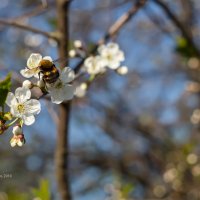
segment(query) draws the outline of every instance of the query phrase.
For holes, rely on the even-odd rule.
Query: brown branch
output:
[[[178,18],[170,9],[167,5],[167,4],[160,0],[153,0],[154,2],[162,8],[165,13],[174,24],[181,32],[183,36],[194,49],[197,55],[200,56],[200,51],[197,45],[196,45],[190,32]]]
[[[71,200],[71,195],[69,181],[68,160],[68,151],[69,148],[68,143],[69,130],[70,108],[70,102],[66,102],[68,103],[62,103],[59,107],[59,118],[57,130],[57,142],[55,156],[56,173],[58,184],[58,189],[61,195],[61,199],[64,200]],[[68,29],[69,24],[68,23],[68,16],[69,12],[68,10],[70,1],[66,0],[56,0],[57,10],[57,17],[59,37],[58,44],[58,53],[60,58],[66,57],[68,54],[69,30]],[[67,60],[64,62],[60,62],[60,66],[63,67],[67,66],[68,62]]]
[[[144,6],[147,1],[148,0],[138,0],[134,6],[127,12],[120,17],[109,29],[108,31],[103,38],[98,41],[98,42],[93,48],[90,53],[92,54],[95,53],[99,45],[106,42],[107,41],[119,32],[120,29],[136,14],[140,9],[140,8]],[[74,69],[74,70],[77,74],[83,64],[85,59],[85,58],[78,63]]]
[[[39,34],[51,39],[58,40],[58,38],[56,34],[57,33],[51,33],[44,31],[41,30],[27,25],[11,20],[0,19],[0,24],[8,26],[10,26],[21,29],[25,31],[28,31]]]

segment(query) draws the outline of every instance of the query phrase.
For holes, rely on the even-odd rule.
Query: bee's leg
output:
[[[38,73],[39,77],[39,80],[41,80],[41,72]]]
[[[48,91],[48,88],[45,80],[44,79],[43,77],[42,80],[43,81],[45,90]]]

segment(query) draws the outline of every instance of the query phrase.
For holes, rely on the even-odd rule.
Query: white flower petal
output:
[[[18,140],[17,143],[18,146],[21,147],[24,145],[24,141]]]
[[[111,69],[115,69],[114,70],[118,68],[120,66],[120,62],[117,61],[117,60],[113,60],[108,63],[108,67]]]
[[[50,88],[49,91],[49,95],[50,93],[52,103],[60,104],[62,102],[66,100],[69,100],[73,98],[75,91],[75,87],[73,85],[65,84],[67,85],[63,85],[62,88],[56,89],[58,88]]]
[[[34,53],[35,54],[31,54],[27,61],[27,67],[30,69],[38,67],[39,64],[42,59],[42,56],[40,54]]]
[[[63,100],[59,100],[55,98],[53,97],[55,96],[51,96],[51,99],[52,103],[59,104],[63,102]]]
[[[21,75],[26,78],[31,78],[35,73],[32,71],[26,68],[21,70],[20,71]]]
[[[62,89],[61,91],[57,89],[53,89],[49,90],[49,95],[50,93],[52,103],[58,104],[62,103],[63,99],[62,96],[61,92],[62,94]]]
[[[12,138],[10,141],[10,143],[11,147],[15,147],[17,143],[15,139]]]
[[[35,73],[34,76],[36,79],[41,79],[41,73],[39,77],[39,72],[37,73]]]
[[[117,60],[121,62],[125,60],[124,53],[122,51],[118,51],[115,56]]]
[[[15,92],[15,96],[20,104],[21,103],[22,103],[29,99],[30,99],[31,95],[31,91],[27,88],[25,87],[20,87],[16,89]]]
[[[119,45],[115,43],[111,42],[107,44],[107,47],[112,54],[116,53],[119,49]]]
[[[60,78],[63,83],[68,83],[74,80],[75,76],[75,75],[74,71],[70,68],[69,67],[65,67],[62,71],[60,75]]]
[[[20,117],[21,116],[17,109],[16,110],[16,106],[12,106],[10,110],[11,114],[16,117]]]
[[[87,58],[84,63],[86,71],[90,74],[98,74],[105,65],[106,64],[104,59],[101,58],[103,57],[98,56],[92,57],[94,56],[91,56]]]
[[[9,92],[6,99],[6,104],[10,107],[13,105],[17,103],[17,101],[13,93]]]
[[[30,114],[34,115],[39,114],[41,110],[41,106],[39,101],[35,99],[30,99],[32,100],[28,100],[28,101],[24,103],[25,107],[25,112],[26,114]]]
[[[70,84],[66,85],[65,86],[63,89],[63,98],[64,102],[66,100],[71,100],[73,98],[75,91],[76,88],[72,85],[68,85]]]
[[[42,60],[48,60],[52,62],[53,60],[50,56],[46,56],[42,58],[44,59]]]
[[[88,65],[88,67],[92,65],[93,56],[88,57],[84,62],[84,64],[87,68]]]
[[[14,135],[17,135],[22,134],[22,128],[19,126],[14,126],[12,131]]]
[[[28,80],[24,80],[26,81],[23,81],[22,86],[30,89],[32,86],[32,85],[31,81]]]
[[[33,124],[35,121],[35,117],[32,115],[28,116],[24,115],[22,117],[24,124],[28,126]]]
[[[106,50],[106,46],[103,44],[104,45],[100,45],[98,48],[99,55],[100,54],[104,54],[105,50]]]

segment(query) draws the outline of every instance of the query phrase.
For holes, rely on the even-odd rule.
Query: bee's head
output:
[[[50,69],[52,67],[53,63],[51,61],[43,59],[43,60],[40,61],[39,66],[40,70]]]

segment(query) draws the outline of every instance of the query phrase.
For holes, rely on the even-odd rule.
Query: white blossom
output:
[[[74,46],[77,48],[81,48],[82,46],[82,42],[79,40],[75,40],[74,42]]]
[[[27,67],[24,69],[23,69],[20,71],[21,75],[25,77],[26,78],[30,78],[34,76],[34,77],[39,78],[38,74],[40,70],[39,69],[38,67],[40,62],[42,62],[40,61],[44,59],[47,60],[52,61],[52,58],[48,56],[42,57],[42,55],[37,53],[32,53],[34,54],[31,54],[27,61]]]
[[[29,89],[33,86],[32,85],[31,81],[27,80],[25,80],[24,82],[23,80],[22,86],[25,87]]]
[[[35,121],[35,119],[34,115],[39,114],[40,110],[41,110],[41,106],[39,101],[35,99],[30,99],[31,95],[31,91],[28,88],[24,87],[20,87],[15,90],[15,94],[9,92],[6,100],[6,104],[10,107],[10,111],[13,116],[18,118],[22,119],[25,125],[30,125],[34,123]]]
[[[127,66],[122,66],[118,68],[117,69],[117,73],[121,75],[126,75],[128,73],[128,69]]]
[[[19,135],[15,135],[11,138],[10,143],[10,145],[13,147],[17,146],[16,145],[20,147],[24,145],[25,143],[25,141],[24,134],[17,134]]]
[[[87,58],[84,63],[84,66],[86,70],[89,74],[95,75],[102,72],[105,68],[103,67],[105,67],[105,63],[100,56],[91,56]]]
[[[76,51],[73,49],[72,48],[69,52],[69,56],[72,58],[74,58],[76,55]]]
[[[114,43],[109,43],[106,45],[101,45],[99,46],[98,51],[101,57],[104,61],[106,66],[112,69],[117,69],[120,65],[121,62],[124,61],[124,55],[123,51],[120,50],[118,44]]]
[[[75,95],[80,98],[81,98],[85,96],[87,88],[87,84],[86,83],[82,83],[76,88]]]
[[[17,135],[22,134],[22,129],[19,125],[15,125],[17,126],[14,126],[12,131],[14,135]]]
[[[59,104],[64,101],[72,99],[75,91],[75,87],[71,84],[70,84],[74,79],[75,75],[73,69],[72,71],[69,67],[65,67],[62,71],[59,78],[56,82],[51,84],[47,84],[47,89],[51,97],[51,101],[54,103]]]

